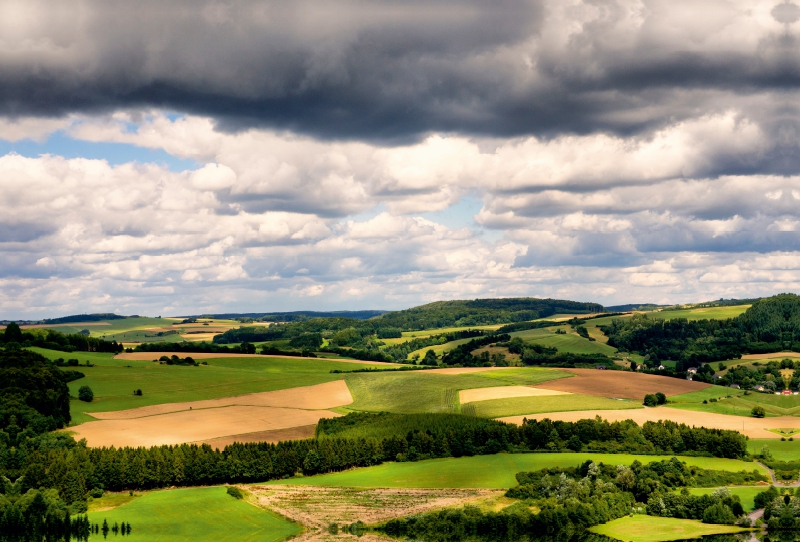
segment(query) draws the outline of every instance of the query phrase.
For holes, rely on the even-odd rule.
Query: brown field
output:
[[[207,444],[214,448],[222,449],[227,446],[236,442],[241,443],[259,442],[276,443],[283,441],[308,439],[315,437],[316,425],[311,425],[274,430],[249,433],[199,441],[195,444]]]
[[[598,416],[611,422],[631,419],[640,425],[648,421],[669,420],[687,425],[717,429],[724,429],[737,431],[751,438],[766,439],[779,439],[781,435],[768,431],[769,429],[788,428],[800,428],[800,418],[790,416],[767,418],[753,418],[713,413],[697,412],[666,407],[657,407],[632,410],[594,410],[588,411],[554,412],[524,416],[514,416],[499,419],[504,422],[520,424],[524,418],[535,419],[546,419],[565,421],[577,421],[583,419],[590,419]]]
[[[185,443],[203,441],[234,435],[238,435],[266,431],[271,431],[315,424],[322,418],[338,417],[338,414],[324,410],[303,410],[295,408],[262,407],[250,406],[230,406],[222,408],[208,408],[200,410],[191,410],[125,420],[103,420],[85,423],[70,429],[76,439],[86,438],[89,445],[94,447],[127,446],[135,447]]]
[[[800,353],[794,352],[778,352],[774,353],[758,354],[743,355],[741,359],[751,359],[755,360],[759,359],[790,358],[795,358],[800,357]]]
[[[459,391],[460,403],[464,404],[477,401],[517,397],[531,397],[555,395],[570,395],[566,392],[525,386],[504,386],[498,387],[468,389]]]
[[[211,333],[205,333],[181,334],[181,338],[185,340],[190,342],[211,341],[218,333],[209,332]]]
[[[196,360],[203,359],[240,358],[267,359],[307,359],[324,360],[347,363],[354,363],[368,365],[386,366],[390,367],[395,366],[402,366],[401,364],[385,362],[364,361],[336,358],[308,358],[297,356],[269,355],[251,354],[221,353],[187,353],[165,352],[134,352],[117,354],[113,359],[128,360],[137,360],[141,361],[156,360],[163,356],[171,357],[173,355],[189,356]]]
[[[453,368],[431,369],[426,371],[437,374],[443,374],[456,375],[480,372],[500,370],[519,369],[519,367],[460,367]]]
[[[502,498],[504,491],[480,489],[386,489],[330,488],[307,486],[255,486],[243,486],[248,491],[252,493],[259,505],[276,512],[304,526],[307,530],[293,541],[335,541],[354,537],[347,535],[332,535],[328,533],[328,525],[335,524],[340,526],[360,521],[367,524],[374,524],[397,518],[439,509]],[[358,539],[363,542],[393,540],[370,533]]]
[[[328,409],[351,404],[354,400],[344,379],[316,385],[216,399],[187,402],[162,404],[118,411],[92,413],[89,415],[102,420],[114,420],[133,419],[191,410],[212,409],[235,406],[278,407],[311,410],[317,410]]]
[[[538,384],[536,387],[579,394],[638,400],[642,400],[646,394],[661,392],[668,396],[681,394],[696,391],[707,388],[709,384],[655,375],[609,370],[583,369],[561,369],[568,372],[575,374],[576,378],[569,378]]]

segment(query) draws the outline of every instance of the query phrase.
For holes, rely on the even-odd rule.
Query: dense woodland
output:
[[[793,294],[782,294],[757,301],[746,311],[738,317],[721,320],[694,320],[678,319],[668,320],[645,315],[636,315],[627,319],[616,319],[602,329],[609,339],[608,344],[624,351],[641,353],[651,365],[661,360],[675,360],[686,366],[694,366],[703,362],[740,358],[743,354],[777,352],[785,350],[800,349],[800,297]],[[668,319],[668,312],[662,315]]]

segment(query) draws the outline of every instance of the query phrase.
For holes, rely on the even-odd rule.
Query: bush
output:
[[[100,498],[103,496],[104,492],[103,488],[95,487],[88,492],[89,496],[90,496],[94,498]]]
[[[241,490],[234,486],[229,486],[227,489],[227,494],[239,500],[243,499],[244,495]]]
[[[662,405],[666,403],[667,399],[665,394],[661,392],[657,392],[655,395],[657,400],[658,405]]]
[[[658,400],[655,394],[647,394],[644,398],[643,404],[646,406],[650,407],[654,407],[658,405]]]
[[[78,394],[78,398],[82,401],[87,402],[92,402],[94,397],[93,392],[90,387],[86,386],[82,386],[79,390]]]
[[[764,418],[766,414],[765,409],[760,406],[756,406],[752,408],[751,412],[751,416],[753,417],[760,418]]]
[[[735,516],[729,507],[721,503],[710,506],[703,512],[703,523],[716,524],[731,524],[735,522]]]

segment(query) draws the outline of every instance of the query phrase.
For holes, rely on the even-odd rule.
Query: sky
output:
[[[800,290],[800,8],[793,2],[730,0],[391,0],[236,1],[0,0],[0,317],[33,319],[90,312],[157,315],[304,310],[401,309],[437,300],[525,296],[591,301],[608,305],[643,302],[678,303],[763,296]]]

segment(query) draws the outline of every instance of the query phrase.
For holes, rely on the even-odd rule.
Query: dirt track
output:
[[[546,419],[565,421],[575,421],[583,419],[590,419],[598,416],[609,421],[619,421],[631,419],[641,425],[647,421],[669,420],[691,426],[700,426],[708,428],[733,430],[738,431],[751,438],[772,439],[780,439],[780,435],[767,431],[768,428],[800,428],[800,418],[787,416],[761,419],[712,413],[699,412],[666,407],[629,410],[618,410],[557,412],[500,418],[500,420],[510,423],[520,424],[524,418],[535,419]]]
[[[537,384],[538,388],[554,390],[586,395],[642,400],[646,394],[661,392],[668,396],[681,394],[701,390],[707,388],[709,384],[655,375],[609,370],[583,369],[561,369],[577,376],[573,378],[566,378]]]

